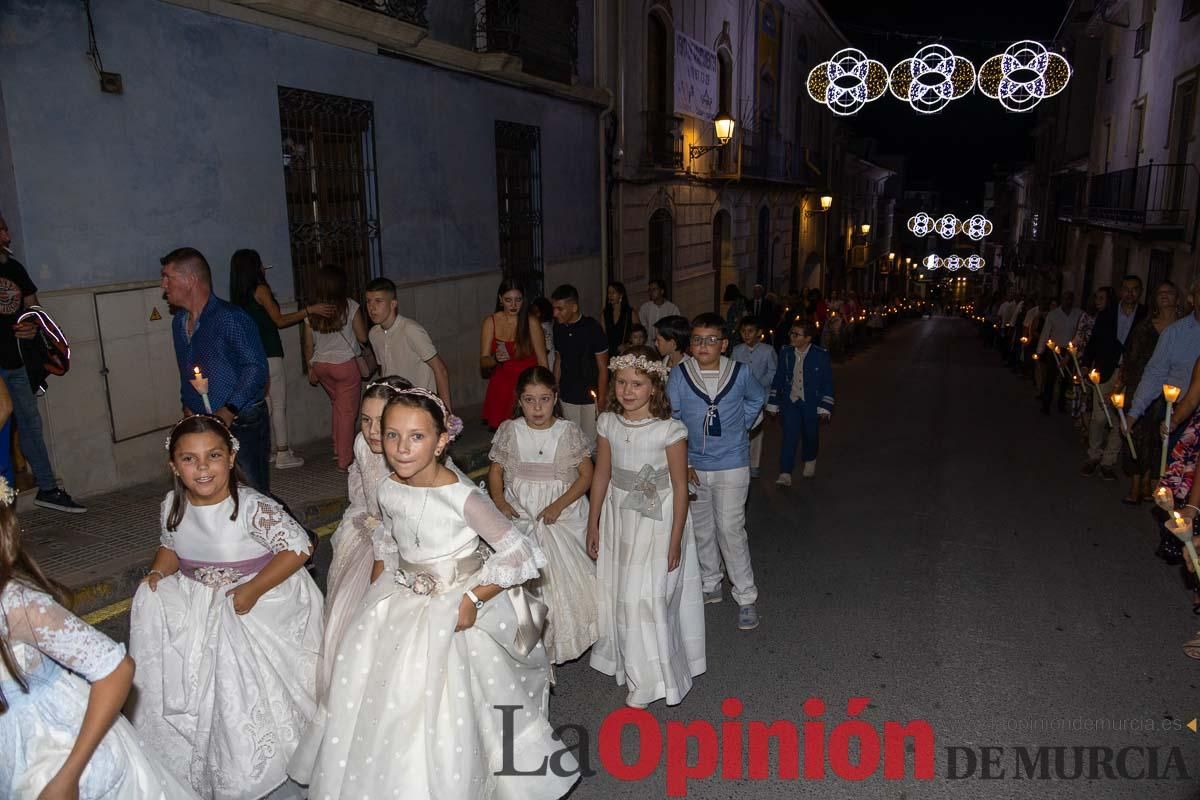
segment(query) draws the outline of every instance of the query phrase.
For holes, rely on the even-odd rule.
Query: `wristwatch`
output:
[[[484,602],[477,597],[472,590],[467,590],[464,595],[471,600],[474,604],[477,610],[482,609]]]

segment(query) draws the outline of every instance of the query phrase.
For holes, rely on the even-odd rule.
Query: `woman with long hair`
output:
[[[606,301],[603,311],[603,326],[608,338],[609,357],[613,358],[619,354],[623,345],[627,342],[634,325],[641,324],[637,311],[630,305],[624,283],[613,281],[608,284],[606,292]]]
[[[482,412],[483,421],[492,432],[511,416],[516,396],[517,377],[526,369],[533,366],[547,367],[547,361],[545,336],[539,320],[530,314],[522,287],[513,278],[504,278],[498,287],[495,311],[482,321],[480,366],[489,375]]]
[[[326,317],[335,313],[331,305],[316,302],[289,314],[282,313],[266,278],[264,266],[260,254],[254,249],[239,249],[233,254],[230,264],[230,301],[245,310],[256,323],[268,361],[269,375],[268,395],[275,448],[272,459],[278,469],[301,467],[305,461],[290,450],[286,412],[286,374],[284,368],[284,353],[279,331],[311,317]]]
[[[120,714],[131,688],[135,665],[122,646],[71,613],[64,589],[45,575],[37,563],[22,548],[19,525],[12,505],[16,497],[6,480],[0,479],[0,798],[111,798],[115,800],[197,798],[142,749],[132,727]]]
[[[331,425],[334,450],[338,470],[346,471],[354,459],[354,440],[357,432],[359,403],[362,378],[357,358],[368,339],[368,327],[357,302],[347,296],[347,277],[339,267],[326,265],[317,274],[315,292],[318,302],[333,310],[330,315],[306,320],[302,332],[302,347],[310,385],[321,385],[329,397],[332,405]]]

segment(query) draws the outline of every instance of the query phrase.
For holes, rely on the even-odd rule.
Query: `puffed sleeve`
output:
[[[499,464],[506,471],[511,471],[518,461],[518,451],[513,420],[506,420],[499,426],[494,435],[488,457],[491,462]]]
[[[612,438],[613,415],[612,412],[603,412],[598,416],[596,424],[597,434],[608,439]]]
[[[14,582],[3,594],[3,612],[8,628],[8,638],[29,644],[46,656],[90,682],[101,680],[111,674],[125,656],[125,647],[89,625],[62,606],[46,593]]]
[[[175,551],[175,541],[174,532],[167,530],[167,521],[174,498],[174,490],[168,492],[160,507],[160,545],[165,548]]]
[[[583,460],[590,458],[590,452],[581,430],[574,422],[564,420],[562,433],[556,447],[554,460],[555,478],[567,484],[573,483],[578,476],[578,467]]]
[[[278,502],[271,498],[256,492],[246,492],[242,498],[242,502],[248,504],[243,513],[246,521],[248,534],[256,541],[275,553],[290,551],[300,555],[308,555],[311,551],[311,542],[307,532]]]
[[[478,490],[473,490],[468,496],[464,504],[464,520],[494,551],[477,575],[478,584],[495,584],[505,588],[516,586],[538,577],[540,569],[546,566],[546,557],[534,540],[521,532],[505,517],[499,512],[489,498]]]
[[[686,440],[688,434],[687,427],[680,421],[675,419],[667,420],[667,430],[663,447],[667,447],[681,440]]]
[[[360,510],[367,508],[367,500],[365,492],[363,471],[366,466],[363,456],[363,449],[370,451],[360,433],[356,438],[353,449],[355,458],[349,467],[347,477],[347,490],[349,505],[349,509]]]

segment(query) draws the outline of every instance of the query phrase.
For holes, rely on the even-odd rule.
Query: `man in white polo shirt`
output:
[[[641,323],[646,327],[648,339],[652,340],[654,335],[654,326],[658,320],[668,316],[681,315],[679,308],[673,303],[666,299],[666,290],[664,282],[658,279],[652,279],[648,286],[649,300],[641,305],[638,312]]]
[[[398,376],[407,379],[415,386],[435,391],[448,408],[452,408],[447,368],[427,332],[421,325],[398,314],[398,305],[395,284],[388,278],[377,278],[369,283],[366,289],[366,306],[368,315],[373,325],[368,335],[373,350],[379,363],[381,376]]]

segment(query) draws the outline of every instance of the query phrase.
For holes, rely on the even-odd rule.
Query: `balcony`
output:
[[[1067,222],[1087,219],[1087,174],[1080,172],[1053,176],[1051,180],[1051,196],[1052,200],[1051,213],[1056,219]]]
[[[1159,238],[1183,238],[1194,223],[1198,193],[1198,169],[1191,163],[1169,164],[1151,164],[1092,176],[1088,192],[1087,220],[1090,224],[1141,233],[1153,233]]]
[[[784,140],[776,133],[770,132],[769,126],[765,129],[742,131],[741,164],[743,177],[809,185],[816,185],[816,177],[808,163],[808,154],[806,148]]]
[[[422,27],[428,27],[428,22],[425,16],[427,0],[339,0],[343,3],[379,13],[400,21]]]
[[[683,170],[683,154],[681,130],[683,120],[681,116],[669,112],[653,111],[644,111],[642,115],[645,144],[645,151],[643,155],[643,165],[654,168],[678,170]]]
[[[577,71],[578,53],[578,8],[576,3],[557,0],[475,0],[475,50],[482,53],[506,53],[520,57],[524,73],[570,85]],[[358,2],[368,2],[372,0],[354,0]]]

